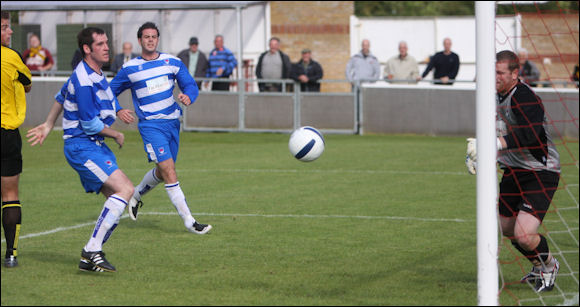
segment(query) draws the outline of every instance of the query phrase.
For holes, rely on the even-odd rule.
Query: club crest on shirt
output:
[[[164,61],[165,65],[169,65],[169,59],[164,59]]]

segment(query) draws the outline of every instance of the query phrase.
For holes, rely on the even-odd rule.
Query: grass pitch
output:
[[[477,305],[476,206],[476,177],[468,175],[464,166],[465,138],[398,135],[326,135],[326,150],[319,160],[308,163],[299,162],[289,155],[286,134],[182,133],[177,170],[178,176],[194,217],[200,222],[212,224],[214,228],[208,235],[200,236],[187,232],[161,185],[144,197],[138,221],[134,222],[125,213],[119,226],[104,247],[107,258],[119,271],[113,274],[80,272],[77,268],[81,250],[89,238],[104,201],[103,195],[85,194],[77,175],[67,163],[62,152],[62,132],[54,131],[42,147],[23,146],[24,169],[19,186],[23,215],[18,268],[1,270],[2,305],[402,305]],[[136,185],[153,165],[147,163],[138,132],[126,131],[126,145],[119,150],[111,140],[106,140],[116,154],[120,167]],[[578,166],[570,167],[564,171],[563,178],[572,190],[556,192],[555,206],[567,206],[576,198],[576,210],[566,210],[564,218],[578,239]],[[560,272],[575,271],[576,280],[564,277],[556,281],[559,287],[552,294],[578,291],[578,245],[563,236],[557,243],[577,252]],[[513,284],[500,297],[502,304],[517,304],[517,299],[538,298],[527,285]],[[506,283],[518,280],[529,265],[522,260],[501,266]],[[551,212],[546,217],[548,228],[562,224],[559,213]],[[578,157],[577,141],[562,157]],[[507,247],[502,249],[502,259],[513,258]]]

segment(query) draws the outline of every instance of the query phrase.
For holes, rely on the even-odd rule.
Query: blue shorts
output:
[[[104,142],[100,143],[86,139],[66,139],[64,147],[64,154],[70,166],[78,172],[81,182],[87,194],[91,192],[99,193],[103,185],[109,177],[118,167],[115,155]]]
[[[138,127],[140,133],[143,141],[145,151],[148,157],[149,162],[159,163],[172,158],[176,163],[179,148],[180,126],[180,122],[177,118],[173,120],[148,120],[139,122]]]

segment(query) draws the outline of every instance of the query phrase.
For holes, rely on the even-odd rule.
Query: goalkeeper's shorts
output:
[[[502,217],[512,217],[517,215],[519,211],[524,211],[536,216],[541,222],[547,212],[559,182],[560,174],[555,172],[547,171],[534,171],[522,169],[504,169],[504,173],[500,183],[499,212]]]

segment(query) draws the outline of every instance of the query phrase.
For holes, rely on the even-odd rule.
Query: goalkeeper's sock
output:
[[[150,191],[158,185],[158,184],[163,181],[155,176],[156,168],[153,168],[153,169],[147,172],[144,176],[142,180],[136,188],[133,197],[138,200],[140,201],[142,196],[144,195]]]
[[[540,264],[544,271],[546,271],[546,269],[553,269],[555,262],[556,261],[552,261],[553,257],[550,257],[550,253],[547,241],[545,237],[540,234],[540,241],[538,245],[535,249],[536,253],[537,251],[536,261],[541,263]],[[549,262],[547,261],[550,260]]]
[[[171,201],[175,207],[183,221],[186,228],[190,228],[195,222],[195,220],[192,216],[187,204],[184,194],[178,182],[171,184],[166,184],[165,188]]]
[[[99,218],[97,221],[92,235],[88,242],[84,248],[86,252],[92,252],[101,251],[103,243],[108,239],[118,223],[123,212],[127,204],[127,202],[114,193],[105,201],[103,209]]]
[[[11,256],[17,257],[17,250],[18,246],[19,236],[21,225],[21,205],[19,199],[14,201],[10,201],[2,202],[2,224],[5,236],[6,242],[6,258]]]
[[[512,245],[530,261],[535,267],[540,268],[549,267],[553,267],[554,263],[553,261],[548,262],[549,258],[554,259],[550,255],[549,247],[548,246],[547,241],[544,236],[540,235],[540,241],[537,247],[530,251],[525,250],[524,248],[519,245],[516,241],[512,241]]]

